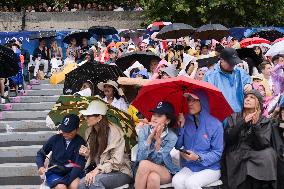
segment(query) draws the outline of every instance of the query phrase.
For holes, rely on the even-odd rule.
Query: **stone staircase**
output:
[[[56,133],[56,132],[46,127],[45,120],[48,113],[59,97],[62,94],[63,84],[54,85],[48,84],[49,80],[44,80],[38,85],[32,85],[26,92],[21,94],[23,96],[13,97],[10,98],[11,103],[0,104],[0,189],[38,189],[41,182],[40,178],[37,173],[37,169],[35,161],[36,152],[40,149],[42,145],[48,138]]]

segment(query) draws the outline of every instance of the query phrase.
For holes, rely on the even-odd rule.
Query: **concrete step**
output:
[[[51,111],[49,110],[43,110],[41,111],[6,111],[0,112],[0,120],[5,120],[5,119],[9,120],[14,119],[21,119],[25,120],[30,119],[42,119],[40,120],[46,119],[47,114]]]
[[[9,111],[16,110],[14,111],[25,110],[50,110],[53,106],[56,103],[52,102],[42,102],[40,103],[12,103],[0,104],[0,110],[5,111]]]
[[[38,185],[3,185],[2,184],[1,189],[39,189],[40,186]]]
[[[50,84],[50,80],[48,79],[44,79],[46,80],[40,80],[39,83],[42,84]]]
[[[7,130],[11,130],[11,128],[13,132],[27,132],[44,131],[48,131],[51,129],[47,127],[46,128],[46,124],[45,120],[15,120],[11,121],[1,121],[0,124],[0,133],[3,132],[7,132]]]
[[[41,149],[42,145],[33,145],[31,146],[14,146],[4,147],[0,147],[0,164],[5,163],[34,163],[35,161],[36,153]]]
[[[43,89],[39,90],[25,90],[25,94],[20,95],[22,96],[50,96],[59,95],[63,94],[63,90],[61,89]]]
[[[45,143],[50,137],[57,133],[58,132],[53,130],[51,131],[47,131],[29,132],[18,132],[4,133],[0,133],[0,147],[18,146],[35,145],[41,145]]]
[[[10,101],[13,103],[31,103],[48,102],[56,102],[58,100],[59,96],[60,95],[56,95],[54,96],[24,96],[10,97]]]
[[[41,180],[37,173],[37,167],[35,163],[3,163],[5,164],[0,164],[0,185],[38,185],[41,184]]]
[[[40,85],[28,85],[27,84],[26,89],[30,90],[32,90],[30,89],[35,90],[50,89],[63,89],[64,87],[64,85],[62,84],[58,84],[54,85],[50,84],[42,84]]]

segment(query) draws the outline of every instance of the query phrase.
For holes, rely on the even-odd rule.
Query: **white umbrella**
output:
[[[278,54],[284,54],[284,41],[279,41],[281,42],[276,43],[269,49],[265,55],[266,56],[274,56]]]
[[[248,48],[252,48],[256,46],[263,47],[270,49],[272,46],[268,44],[264,43],[260,43],[262,44],[253,44],[246,47]]]

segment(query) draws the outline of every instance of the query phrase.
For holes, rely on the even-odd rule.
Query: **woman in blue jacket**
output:
[[[174,148],[177,138],[176,134],[169,128],[175,124],[175,116],[173,105],[167,102],[160,102],[154,110],[152,110],[153,114],[151,120],[149,124],[142,127],[138,132],[138,149],[136,165],[138,165],[135,180],[135,189],[144,189],[148,188],[155,189],[159,189],[161,184],[167,184],[171,182],[173,175],[180,171],[178,167],[172,163],[172,159],[170,155],[170,151]]]
[[[188,100],[189,114],[185,118],[183,115],[179,116],[179,122],[180,126],[177,144],[176,143],[176,148],[185,151],[180,153],[182,170],[174,176],[172,183],[175,189],[199,189],[218,180],[221,176],[220,169],[220,161],[223,150],[223,130],[222,123],[214,117],[209,114],[208,106],[208,102],[205,94],[201,93],[194,94],[185,94]]]

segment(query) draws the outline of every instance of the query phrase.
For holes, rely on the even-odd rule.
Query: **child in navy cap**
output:
[[[38,169],[39,175],[45,174],[46,178],[46,183],[49,187],[54,188],[77,188],[79,184],[80,180],[83,176],[83,170],[85,166],[86,160],[83,156],[79,155],[79,150],[81,146],[86,144],[83,138],[76,133],[79,127],[80,120],[78,116],[73,114],[68,114],[63,120],[59,127],[61,134],[54,135],[49,139],[37,153],[36,162]],[[52,150],[52,154],[49,163],[47,170],[44,166],[44,162],[47,156]]]

